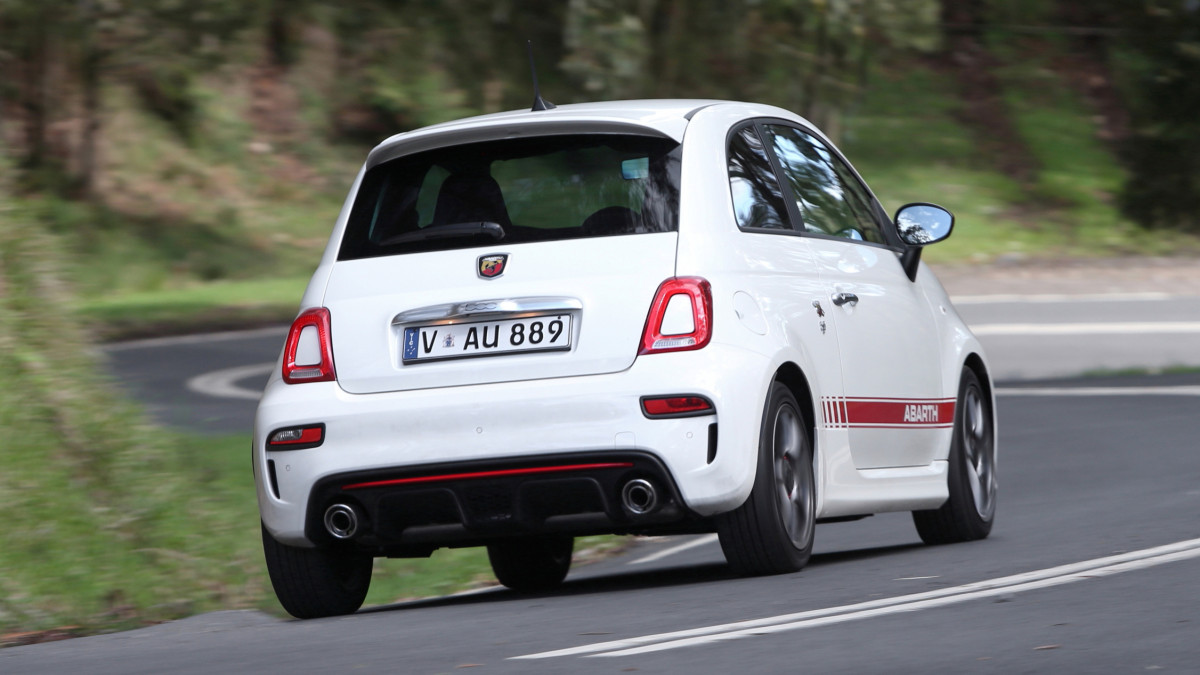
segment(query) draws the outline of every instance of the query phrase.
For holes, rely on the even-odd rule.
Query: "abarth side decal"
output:
[[[859,398],[843,397],[822,397],[822,404],[825,428],[856,428],[911,429],[950,428],[953,424],[956,400],[952,398],[940,399]]]

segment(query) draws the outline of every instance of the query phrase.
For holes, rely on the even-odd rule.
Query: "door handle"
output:
[[[841,292],[832,295],[832,301],[834,305],[840,307],[847,304],[853,307],[858,303],[859,299],[857,295],[853,293]]]

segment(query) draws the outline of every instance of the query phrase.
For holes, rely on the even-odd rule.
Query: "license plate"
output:
[[[571,345],[571,314],[558,314],[515,319],[409,327],[404,329],[402,362],[437,360],[538,351],[567,350]]]

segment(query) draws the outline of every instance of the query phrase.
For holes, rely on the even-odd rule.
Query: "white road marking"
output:
[[[997,387],[996,392],[998,396],[1087,397],[1092,396],[1200,396],[1200,385],[1189,386],[1132,387]],[[236,386],[236,383],[246,378],[267,373],[274,367],[275,363],[263,363],[214,371],[196,376],[187,381],[186,386],[189,390],[209,396],[250,400],[259,400],[262,391]],[[667,549],[630,563],[651,562],[673,554],[676,549]],[[681,544],[677,549],[681,551],[708,543],[710,539],[702,538]]]
[[[969,327],[976,336],[1060,336],[1108,334],[1113,335],[1178,334],[1200,333],[1200,322],[1118,322],[1096,323],[1061,323],[1051,324],[1029,323],[995,324],[976,324]]]
[[[268,373],[274,368],[274,363],[264,363],[218,370],[202,374],[189,379],[186,383],[187,390],[214,397],[253,400],[257,400],[262,396],[262,391],[237,386],[237,382],[247,378]]]
[[[1159,301],[1170,300],[1182,296],[1161,292],[1141,292],[1137,293],[1081,294],[1000,294],[978,295],[957,295],[950,297],[954,305],[1001,304],[1017,303],[1022,304],[1074,303],[1079,302],[1110,302]]]
[[[541,659],[569,656],[611,657],[633,655],[738,639],[939,607],[985,598],[1034,590],[1200,557],[1200,538],[1158,547],[948,588],[848,605],[725,624],[630,638],[514,657],[511,659]]]
[[[996,394],[1000,396],[1086,397],[1099,396],[1200,396],[1200,386],[1164,386],[1160,387],[1087,387],[1065,388],[1035,387],[1000,387],[996,388]]]
[[[717,542],[718,538],[718,534],[707,534],[675,546],[667,548],[641,558],[632,561],[626,564],[632,565],[643,564],[656,561],[690,549]]]
[[[241,339],[279,336],[281,345],[288,331],[288,326],[278,326],[266,328],[236,331],[219,332],[134,340],[103,345],[102,350],[108,352],[124,351],[134,349],[180,345],[201,344]]]

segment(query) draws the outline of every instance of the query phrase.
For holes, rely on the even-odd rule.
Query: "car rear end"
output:
[[[422,555],[439,546],[481,544],[498,537],[551,533],[581,534],[695,527],[701,517],[734,506],[754,469],[718,456],[718,416],[735,401],[759,402],[758,382],[734,376],[744,366],[739,351],[707,346],[712,334],[713,292],[703,277],[676,277],[683,114],[657,112],[668,121],[650,125],[611,116],[572,116],[569,110],[543,121],[528,114],[490,124],[456,125],[396,138],[373,152],[351,195],[259,407],[254,440],[260,509],[266,529],[279,541],[296,547],[344,542],[387,555]]]

